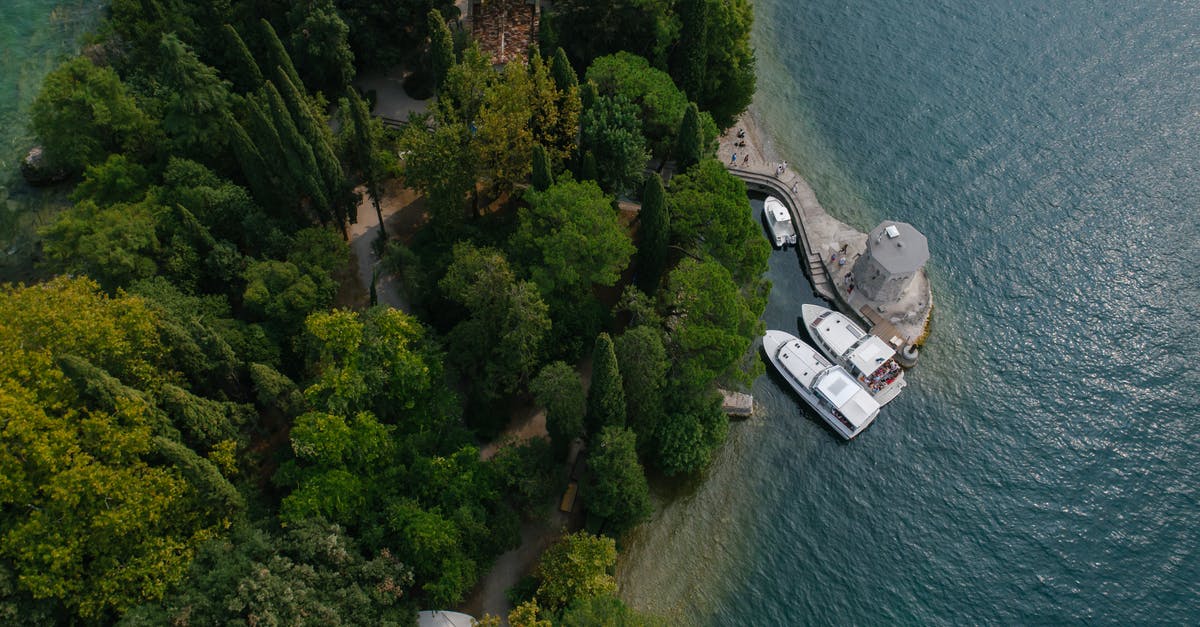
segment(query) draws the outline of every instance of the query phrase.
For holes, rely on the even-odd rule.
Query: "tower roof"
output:
[[[890,273],[903,273],[914,272],[922,267],[929,258],[927,238],[908,223],[891,221],[884,221],[869,233],[867,245],[870,255]]]

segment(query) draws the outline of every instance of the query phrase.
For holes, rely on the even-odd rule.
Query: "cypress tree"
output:
[[[594,347],[591,384],[588,392],[586,421],[590,434],[597,435],[603,428],[611,426],[623,427],[626,420],[626,402],[612,340],[608,334],[603,332],[598,336]]]
[[[598,171],[597,162],[595,156],[591,151],[586,151],[582,157],[579,175],[579,180],[585,180],[598,181]]]
[[[428,23],[430,35],[430,65],[434,80],[435,91],[439,91],[449,69],[454,65],[455,59],[453,45],[453,38],[442,14],[435,9],[431,9],[428,15]]]
[[[587,81],[580,86],[580,98],[582,109],[586,110],[592,107],[597,97],[597,92],[595,84],[590,81]]]
[[[340,163],[333,148],[332,135],[327,124],[322,123],[301,91],[299,84],[293,82],[282,67],[276,66],[280,94],[285,102],[295,124],[303,137],[312,149],[328,196],[333,199],[344,178]]]
[[[699,121],[699,111],[697,105],[693,102],[688,105],[682,120],[676,138],[675,154],[676,158],[676,168],[678,172],[683,172],[700,161],[702,154],[703,137]]]
[[[229,24],[223,24],[223,30],[227,40],[228,50],[227,55],[233,58],[234,67],[230,71],[231,78],[240,93],[249,93],[262,85],[264,79],[259,66],[243,40],[234,27]]]
[[[681,28],[680,39],[673,65],[673,74],[680,87],[691,100],[697,101],[701,99],[707,64],[708,0],[681,0],[678,6]]]
[[[267,81],[264,86],[266,101],[262,107],[270,112],[271,118],[281,140],[287,166],[302,189],[310,198],[321,221],[327,223],[333,218],[330,214],[330,202],[320,169],[317,164],[312,148],[301,134],[291,117],[279,92],[271,81]]]
[[[559,46],[556,51],[551,64],[551,73],[559,90],[563,91],[567,91],[574,86],[578,86],[578,78],[566,55],[565,51]]]
[[[296,70],[289,54],[272,26],[265,18],[260,21],[267,50],[268,67],[280,66],[285,71],[294,84],[303,88],[303,83]]]
[[[548,157],[544,148],[539,144],[534,144],[533,153],[531,184],[536,191],[544,191],[553,184],[553,180]]]
[[[347,91],[347,102],[351,112],[351,117],[354,127],[354,146],[353,151],[378,218],[381,237],[386,238],[386,232],[380,204],[380,180],[383,175],[376,155],[379,149],[371,124],[371,119],[365,103],[352,86]]]
[[[639,235],[640,239],[637,252],[638,286],[648,295],[653,296],[656,292],[667,262],[670,224],[670,220],[665,201],[665,192],[661,178],[656,172],[647,178],[638,219],[640,226]]]
[[[255,199],[259,204],[276,212],[291,205],[285,185],[272,170],[256,144],[251,138],[247,130],[230,115],[227,119],[226,126],[229,133],[235,157]]]

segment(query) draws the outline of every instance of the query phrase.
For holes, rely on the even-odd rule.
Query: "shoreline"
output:
[[[870,300],[849,288],[853,263],[867,248],[867,233],[835,218],[821,205],[811,185],[783,159],[766,129],[755,106],[751,104],[738,118],[736,124],[720,137],[717,154],[732,174],[744,172],[743,179],[757,176],[761,180],[772,175],[791,196],[793,216],[811,251],[798,246],[795,252],[800,256],[802,268],[806,268],[815,293],[869,329],[881,321],[892,325],[903,337],[903,344],[895,348],[916,348],[929,337],[932,322],[933,296],[926,268],[919,270],[898,301],[886,303]],[[779,164],[787,164],[783,175],[773,173]],[[833,263],[837,256],[851,263]],[[746,131],[742,138],[737,137],[739,129]]]

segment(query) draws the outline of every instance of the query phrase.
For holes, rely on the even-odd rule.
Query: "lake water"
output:
[[[25,186],[18,170],[20,160],[35,140],[29,125],[29,107],[37,94],[44,76],[69,55],[78,50],[80,37],[97,23],[101,7],[97,0],[66,0],[55,2],[43,0],[0,0],[0,141],[0,269],[6,279],[8,266],[3,256],[27,247],[29,242],[28,232],[35,224],[35,212],[48,201],[57,202],[59,194],[51,193],[49,197]]]
[[[1120,3],[939,0],[757,0],[755,38],[759,61],[758,111],[782,157],[810,181],[827,210],[865,231],[886,217],[910,222],[929,237],[934,298],[933,333],[905,390],[863,436],[844,444],[775,376],[763,376],[753,388],[760,415],[733,428],[731,440],[703,481],[687,487],[630,541],[618,574],[625,595],[635,606],[703,625],[1049,623],[1200,623],[1200,333],[1200,5],[1193,2]],[[775,286],[765,318],[768,326],[797,333],[800,304],[816,301],[793,253],[775,253],[769,274]]]

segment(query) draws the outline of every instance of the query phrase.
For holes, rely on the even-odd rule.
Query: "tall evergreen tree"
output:
[[[228,115],[225,126],[230,138],[235,157],[255,199],[261,205],[276,211],[287,204],[287,200],[280,185],[256,144],[242,125]]]
[[[702,156],[703,146],[703,138],[700,126],[698,106],[693,102],[688,105],[682,120],[676,138],[675,154],[677,171],[682,172],[699,162]]]
[[[225,36],[227,49],[226,57],[230,59],[227,73],[231,78],[236,89],[240,93],[247,93],[253,91],[262,85],[264,78],[259,66],[241,36],[231,24],[224,24],[223,31]]]
[[[353,143],[353,153],[369,196],[378,217],[380,237],[387,238],[380,202],[382,179],[384,175],[383,165],[380,161],[378,136],[374,131],[366,104],[352,86],[347,92],[354,128]]]
[[[263,18],[260,23],[263,36],[267,49],[267,67],[279,66],[286,72],[289,78],[298,86],[302,86],[303,82],[298,74],[290,56],[271,24]]]
[[[561,361],[556,361],[544,367],[530,384],[530,389],[537,401],[546,411],[546,427],[556,454],[560,459],[566,456],[571,441],[583,434],[586,405],[586,400],[581,381],[574,368]]]
[[[659,174],[655,173],[650,175],[645,185],[641,207],[638,217],[640,231],[637,258],[638,280],[639,289],[652,297],[656,292],[667,262],[670,231],[669,213],[666,206],[665,191]]]
[[[599,517],[606,523],[609,532],[618,536],[649,517],[652,510],[647,482],[636,452],[636,437],[632,430],[624,427],[610,425],[605,427],[598,436],[588,461],[590,471],[588,495],[589,514]]]
[[[578,87],[578,77],[565,52],[560,46],[556,51],[551,63],[551,73],[558,88],[563,91],[567,91],[572,87]]]
[[[304,192],[308,196],[319,219],[324,223],[329,223],[332,218],[330,214],[330,202],[323,179],[311,146],[302,135],[288,111],[281,95],[272,82],[268,80],[264,86],[264,100],[261,104],[265,110],[269,111],[272,121],[281,141],[287,166]]]
[[[450,68],[455,62],[453,38],[442,14],[435,9],[431,9],[427,17],[430,36],[430,68],[434,78],[435,90],[439,90]]]
[[[548,158],[545,149],[539,144],[535,144],[533,150],[533,158],[532,167],[531,184],[536,191],[544,191],[553,184],[553,178]]]
[[[342,196],[346,185],[344,172],[334,150],[332,133],[328,125],[320,117],[306,97],[300,84],[293,83],[281,67],[276,67],[280,90],[289,111],[301,134],[312,150],[327,197],[332,204],[335,218],[341,228],[348,221],[353,222],[354,212],[348,211],[343,204],[345,200]]]
[[[694,101],[702,96],[707,58],[708,0],[680,0],[677,9],[681,24],[680,39],[676,46],[672,60],[672,72],[682,90]]]
[[[612,340],[608,334],[603,332],[597,337],[593,353],[592,376],[587,401],[587,424],[589,432],[592,436],[598,435],[602,429],[609,426],[622,427],[626,420],[626,402]]]

